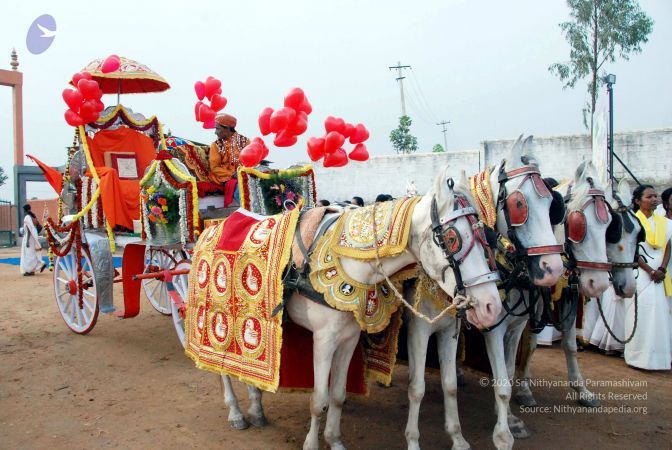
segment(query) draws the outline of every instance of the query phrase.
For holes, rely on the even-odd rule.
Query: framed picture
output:
[[[136,154],[131,152],[105,152],[105,165],[116,170],[120,179],[138,180],[140,176]]]

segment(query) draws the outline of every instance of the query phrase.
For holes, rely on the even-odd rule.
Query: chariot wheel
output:
[[[172,301],[167,290],[166,282],[157,278],[142,279],[142,285],[145,293],[151,305],[160,313],[164,315],[171,315],[171,305]],[[178,250],[169,250],[154,248],[147,246],[145,253],[144,273],[149,273],[174,269],[177,263],[177,259],[183,259],[178,255],[182,252]]]
[[[173,282],[175,289],[177,295],[183,303],[183,305],[181,309],[175,301],[171,301],[172,317],[174,326],[179,340],[183,348],[185,347],[185,320],[184,316],[185,312],[184,308],[187,302],[188,280],[188,274],[178,275],[173,277]],[[182,260],[175,267],[176,270],[185,269],[189,269],[191,266],[191,261],[187,260]]]
[[[74,249],[63,257],[57,256],[55,260],[53,276],[56,301],[59,311],[67,326],[74,332],[78,334],[86,334],[92,330],[96,323],[99,312],[99,304],[92,262],[88,251],[84,250],[82,254],[82,297],[80,305],[78,297],[77,259]]]

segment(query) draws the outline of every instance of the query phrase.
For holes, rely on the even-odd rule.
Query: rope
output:
[[[634,313],[634,324],[633,329],[630,336],[626,340],[622,340],[617,337],[612,330],[609,325],[604,315],[601,303],[601,298],[596,298],[600,315],[607,330],[610,335],[618,342],[624,345],[629,343],[634,337],[637,326],[638,320],[637,322],[638,311],[637,304],[638,298],[638,294],[639,293],[635,292],[634,306],[635,310]]]
[[[383,270],[379,255],[377,242],[374,242],[376,262],[376,269],[379,275],[383,275],[390,288],[391,288],[398,300],[417,317],[429,324],[432,325],[454,310],[466,310],[472,308],[477,304],[477,300],[473,297],[469,295],[466,296],[459,294],[453,297],[453,302],[441,311],[439,315],[431,318],[418,311],[404,299],[403,295],[397,290],[394,284]],[[375,213],[376,203],[374,203],[372,210],[373,239],[377,241],[377,232],[375,218]]]

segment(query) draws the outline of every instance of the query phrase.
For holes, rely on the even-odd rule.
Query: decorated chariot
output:
[[[75,333],[86,334],[95,326],[100,312],[122,318],[136,317],[140,310],[140,292],[144,292],[151,305],[160,313],[172,317],[179,339],[184,344],[184,311],[191,257],[199,232],[216,220],[226,217],[240,205],[228,201],[222,190],[214,189],[210,180],[207,147],[184,139],[165,135],[157,117],[145,117],[119,104],[95,115],[95,120],[76,122],[73,142],[68,151],[65,173],[62,178],[57,221],[48,220],[45,226],[48,238],[57,307],[67,326]],[[300,203],[313,207],[315,203],[314,180],[310,166],[288,171],[272,171],[266,165],[255,169],[245,168],[239,174],[242,206],[263,214],[271,214]],[[96,60],[85,68],[104,93],[150,92],[168,89],[168,83],[145,66],[122,57],[122,64],[114,76],[101,72],[102,60]],[[115,306],[112,287],[117,283],[123,284],[123,307]]]

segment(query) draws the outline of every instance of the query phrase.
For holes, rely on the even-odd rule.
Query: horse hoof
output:
[[[253,426],[258,427],[263,427],[267,425],[268,425],[268,421],[264,414],[263,414],[259,416],[250,416],[249,421]]]
[[[529,407],[537,406],[537,403],[534,397],[530,394],[517,393],[516,395],[515,393],[515,398],[518,404],[522,406]]]
[[[510,431],[516,440],[517,439],[526,439],[532,436],[532,432],[531,431],[528,427],[523,424],[516,424],[518,425],[510,426]]]
[[[601,404],[599,400],[595,398],[580,398],[578,402],[582,406],[594,408],[595,407],[599,407]]]
[[[249,426],[248,422],[243,418],[241,417],[242,418],[229,420],[230,427],[233,429],[238,430],[244,430],[248,428]]]

